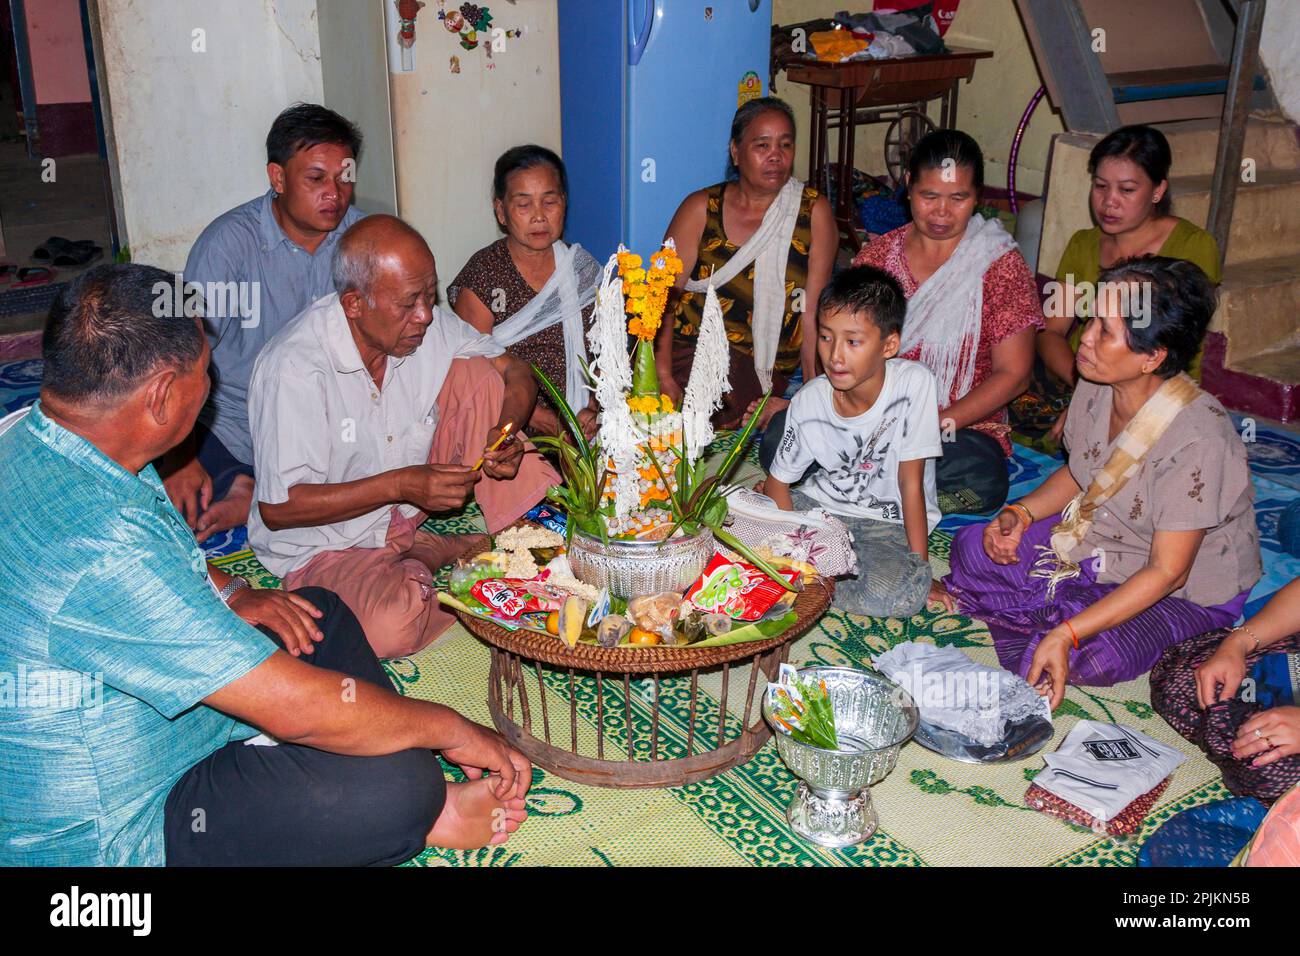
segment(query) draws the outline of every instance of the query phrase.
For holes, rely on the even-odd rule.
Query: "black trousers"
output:
[[[425,837],[443,808],[446,792],[442,770],[432,750],[409,750],[375,758],[339,755],[300,745],[254,746],[240,741],[227,744],[188,770],[171,789],[165,805],[165,845],[167,865],[292,866],[327,866],[394,865],[417,855],[425,848]],[[318,624],[324,635],[315,652],[300,659],[387,688],[392,687],[353,613],[332,591],[309,587],[296,591],[324,612]]]
[[[943,513],[988,514],[1001,509],[1009,495],[1009,479],[1007,458],[999,442],[983,432],[969,428],[957,429],[953,441],[944,443],[942,457],[936,461],[936,483],[940,508]]]
[[[1005,504],[1009,490],[1007,460],[1001,446],[995,439],[977,430],[965,428],[956,430],[953,441],[944,443],[943,456],[936,461],[935,476],[940,508],[945,513],[987,514],[1001,508]],[[775,414],[762,434],[759,453],[760,463],[765,472],[769,472],[785,430],[786,410]],[[814,462],[802,477],[807,478],[818,466]]]
[[[196,441],[196,456],[199,462],[209,474],[213,484],[212,500],[215,502],[223,499],[229,491],[235,479],[242,475],[252,478],[254,474],[252,466],[239,460],[226,447],[208,428],[201,424],[196,424],[194,430]]]

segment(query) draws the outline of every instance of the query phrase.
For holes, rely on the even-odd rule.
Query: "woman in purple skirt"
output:
[[[1071,402],[1064,436],[1071,458],[1032,493],[1006,507],[989,525],[964,527],[954,540],[947,586],[963,612],[987,621],[1001,663],[1050,695],[1053,708],[1063,699],[1065,684],[1112,685],[1148,672],[1168,645],[1236,622],[1262,569],[1246,450],[1225,409],[1184,374],[1202,341],[1215,305],[1213,285],[1194,263],[1146,255],[1103,271],[1076,360],[1081,382]]]

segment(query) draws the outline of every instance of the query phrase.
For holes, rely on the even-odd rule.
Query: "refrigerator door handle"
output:
[[[629,66],[636,66],[640,61],[649,41],[655,14],[655,0],[642,0],[642,24],[638,35],[634,37],[629,36]],[[629,23],[630,32],[635,29],[634,22],[630,18]]]

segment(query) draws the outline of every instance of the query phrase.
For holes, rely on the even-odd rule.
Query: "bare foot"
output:
[[[503,801],[497,798],[491,790],[495,778],[485,778],[465,783],[447,783],[446,804],[426,838],[426,845],[445,848],[469,850],[504,843],[526,818],[527,812],[523,799],[515,798]]]
[[[406,555],[420,561],[435,575],[443,565],[454,563],[455,560],[473,549],[473,554],[481,553],[490,547],[490,538],[486,535],[476,534],[437,535],[417,529],[414,542]]]
[[[195,533],[197,540],[201,543],[213,535],[247,523],[253,499],[254,481],[250,476],[239,475],[234,480],[226,496],[219,501],[212,504],[199,518]]]

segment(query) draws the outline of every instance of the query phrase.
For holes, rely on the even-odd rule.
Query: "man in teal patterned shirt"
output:
[[[150,463],[188,434],[208,393],[208,345],[196,319],[167,316],[156,291],[172,281],[162,270],[136,265],[104,265],[79,276],[54,302],[44,333],[45,375],[39,403],[0,434],[0,751],[0,865],[379,864],[402,862],[428,846],[467,848],[501,842],[520,824],[531,768],[501,737],[442,706],[395,695],[349,609],[327,590],[257,591],[209,566]],[[471,782],[446,784],[432,750],[464,768]],[[260,730],[275,740],[269,746],[248,745]]]

